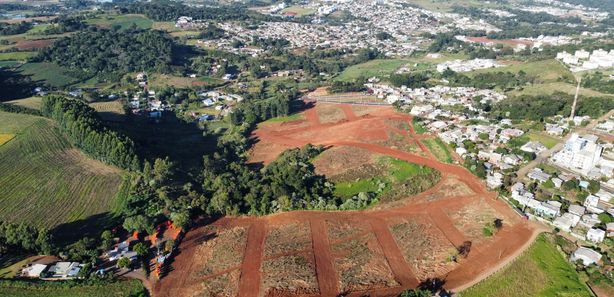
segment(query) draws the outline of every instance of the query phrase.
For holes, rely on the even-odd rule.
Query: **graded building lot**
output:
[[[446,281],[445,288],[456,290],[483,278],[493,272],[488,269],[509,261],[534,238],[534,227],[525,221],[518,219],[507,219],[517,216],[504,202],[496,200],[494,194],[487,192],[484,185],[464,168],[439,161],[430,154],[419,155],[381,144],[388,136],[386,131],[398,129],[389,125],[396,121],[405,121],[410,128],[405,130],[407,141],[414,141],[423,150],[427,150],[411,126],[411,116],[394,112],[391,107],[378,107],[357,116],[350,105],[318,106],[332,104],[319,104],[306,110],[295,120],[268,123],[260,126],[253,134],[256,144],[252,151],[252,162],[269,163],[286,148],[303,146],[308,143],[328,147],[327,151],[313,161],[318,172],[334,175],[342,175],[380,158],[403,162],[417,168],[423,166],[440,174],[440,180],[424,192],[391,202],[381,203],[367,210],[338,212],[294,211],[259,217],[224,217],[205,227],[188,232],[169,274],[154,285],[154,296],[177,296],[210,295],[211,289],[198,291],[192,284],[201,284],[210,278],[197,273],[210,265],[196,251],[216,239],[206,232],[206,228],[216,228],[221,231],[239,227],[245,228],[247,235],[244,253],[237,255],[232,268],[227,265],[210,272],[216,275],[239,271],[237,295],[242,296],[336,296],[341,293],[350,296],[392,296],[408,288],[414,288],[427,278],[440,278]],[[460,219],[456,215],[463,206],[473,204],[497,217],[503,217],[505,223],[502,229],[491,236],[472,243],[468,257],[457,257],[457,248],[473,238],[468,229],[458,228]],[[342,112],[344,119],[325,123],[316,108],[330,110],[336,108]],[[482,212],[465,211],[462,219],[479,221],[483,216]],[[191,288],[188,292],[180,288],[187,286]],[[340,165],[347,161],[347,168]],[[182,280],[189,276],[189,281]]]

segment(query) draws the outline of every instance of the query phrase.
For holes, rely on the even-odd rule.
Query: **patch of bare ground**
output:
[[[245,227],[236,227],[234,228],[220,230],[213,235],[211,239],[207,240],[200,245],[194,257],[195,263],[204,263],[202,268],[198,273],[199,276],[206,276],[240,266],[242,261],[247,239],[247,232]]]
[[[415,141],[410,139],[406,136],[396,131],[389,130],[385,132],[388,136],[386,140],[376,141],[373,143],[383,145],[390,148],[412,153],[418,154],[419,155],[423,155],[423,153]]]
[[[335,104],[317,104],[316,107],[316,111],[320,121],[320,123],[335,123],[346,119],[344,112]]]
[[[353,112],[357,117],[361,117],[366,115],[368,114],[372,114],[382,108],[380,107],[364,105],[352,105],[351,108]]]
[[[489,226],[492,230],[495,219],[502,219],[504,227],[512,224],[508,216],[498,213],[483,200],[480,199],[465,205],[458,210],[450,209],[447,214],[454,223],[455,227],[463,233],[468,239],[474,243],[481,243],[488,240],[489,236],[485,235],[483,231],[485,227]]]
[[[448,240],[443,233],[432,224],[426,217],[420,216],[403,219],[395,219],[389,228],[399,247],[406,261],[418,279],[423,280],[437,276],[443,275],[451,270],[457,265],[452,258],[457,254],[456,249]]]
[[[282,144],[268,142],[266,143],[258,144],[251,149],[249,156],[249,163],[255,164],[258,163],[268,163],[272,161],[280,154],[287,149],[292,148]]]
[[[311,253],[299,254],[283,256],[264,261],[262,269],[263,275],[263,290],[265,296],[285,296],[303,294],[315,294],[319,293],[319,289],[318,285],[313,257]]]
[[[367,231],[368,230],[368,224],[362,221],[356,220],[350,220],[332,219],[326,221],[327,225],[328,233],[331,242],[355,236]]]
[[[372,163],[375,159],[376,155],[364,149],[345,146],[341,146],[328,149],[315,159],[313,163],[316,169],[316,173],[330,177],[338,175],[348,171],[356,169],[368,163]]]
[[[305,250],[311,247],[311,234],[309,226],[306,222],[293,222],[293,223],[281,225],[271,226],[266,237],[265,241],[264,256],[267,257],[295,251],[300,251]]]
[[[394,280],[394,276],[378,243],[373,233],[369,233],[354,239],[338,243],[332,246],[332,250],[336,255],[335,264],[339,279],[339,287],[342,292],[349,292],[353,291],[394,287],[400,285]]]
[[[426,196],[426,200],[429,202],[451,197],[466,196],[474,193],[469,187],[457,179],[452,177],[448,177],[441,183],[438,190]]]
[[[238,288],[240,275],[240,270],[235,270],[230,272],[214,276],[214,277],[204,280],[200,284],[196,285],[191,288],[186,288],[186,292],[185,296],[209,296],[230,297],[237,296],[238,292]]]

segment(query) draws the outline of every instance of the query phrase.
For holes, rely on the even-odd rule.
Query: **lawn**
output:
[[[562,141],[556,138],[545,134],[532,131],[532,132],[527,133],[528,138],[532,141],[537,141],[541,143],[546,147],[549,149],[553,147],[558,143]]]
[[[116,297],[145,296],[145,290],[142,284],[137,280],[129,280],[110,282],[101,282],[81,283],[74,281],[59,281],[55,282],[29,281],[0,280],[0,296],[22,297]]]
[[[103,16],[87,20],[86,23],[92,25],[98,26],[106,28],[110,28],[114,26],[120,26],[121,29],[125,29],[129,28],[133,25],[135,25],[139,28],[144,29],[148,29],[153,27],[153,21],[142,15],[132,14],[127,14],[125,15],[103,15]]]
[[[545,235],[540,235],[530,248],[521,256],[505,269],[500,271],[483,281],[461,293],[460,297],[501,297],[534,296],[539,297],[562,296],[587,297],[592,296],[574,268],[557,249],[554,243]]]
[[[77,78],[73,77],[68,74],[69,70],[65,68],[52,63],[26,63],[18,68],[22,75],[30,76],[33,82],[39,82],[46,84],[50,86],[59,88],[67,86],[81,81]]]
[[[13,139],[0,147],[0,210],[0,221],[23,222],[39,227],[52,228],[61,224],[79,222],[74,227],[88,229],[101,222],[111,211],[122,181],[120,170],[89,158],[73,147],[67,139],[59,131],[53,122],[43,118],[28,115],[0,112],[0,134],[16,134]],[[94,220],[93,216],[100,217],[102,220]]]
[[[389,195],[402,195],[400,191],[406,191],[408,195],[415,194],[422,191],[424,187],[428,188],[431,185],[423,185],[421,179],[426,176],[431,175],[437,171],[430,168],[401,160],[388,157],[382,157],[377,161],[383,170],[368,178],[359,178],[335,183],[335,195],[344,199],[350,198],[361,192],[370,192],[377,193],[378,197]],[[416,180],[416,188],[409,185]],[[437,181],[429,180],[433,183]]]
[[[8,52],[0,53],[0,61],[24,61],[31,57],[35,56],[38,53],[31,51],[24,51],[22,52]]]
[[[376,59],[364,63],[351,66],[347,68],[340,74],[334,80],[345,81],[351,81],[357,79],[361,77],[367,77],[365,78],[376,76],[380,77],[383,76],[387,76],[394,73],[400,67],[407,63],[407,60],[399,59]]]
[[[450,163],[454,162],[450,151],[446,144],[438,138],[432,139],[426,139],[420,140],[438,160],[442,162]]]

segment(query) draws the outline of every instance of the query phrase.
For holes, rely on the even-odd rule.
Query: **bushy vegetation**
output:
[[[3,221],[0,221],[0,252],[4,253],[9,250],[36,252],[43,254],[52,254],[53,248],[51,237],[47,229],[38,229],[22,222],[17,224]]]
[[[36,60],[53,62],[59,65],[84,71],[91,74],[115,72],[124,73],[135,71],[148,71],[167,72],[173,60],[173,52],[177,49],[171,37],[160,31],[135,29],[118,31],[119,30],[93,29],[87,31],[83,31],[57,41],[50,47],[40,52]]]
[[[250,11],[246,8],[240,5],[210,6],[199,7],[193,6],[188,6],[180,2],[166,1],[161,1],[157,1],[133,3],[125,6],[121,6],[120,10],[125,13],[142,14],[146,15],[147,17],[156,21],[175,21],[181,16],[188,16],[198,20],[214,20],[218,21],[241,20],[245,21],[250,20],[259,20],[263,21],[274,20],[278,18]]]
[[[0,27],[0,36],[5,35],[12,35],[21,34],[26,32],[32,28],[32,23],[30,22],[21,22],[19,23],[12,24],[8,23],[3,23]]]
[[[570,114],[573,101],[573,95],[557,92],[552,95],[545,95],[533,96],[525,95],[509,98],[498,103],[493,106],[493,115],[500,117],[507,117],[513,119],[543,120],[544,118],[559,115],[566,115]],[[579,97],[575,115],[581,116],[586,115],[595,118],[614,108],[614,99],[606,97]]]
[[[51,296],[56,297],[118,297],[145,297],[147,294],[145,289],[139,280],[114,281],[100,280],[74,281],[60,281],[56,282],[15,280],[0,280],[0,295],[4,296],[21,297],[47,297]]]
[[[41,110],[42,114],[55,120],[62,131],[67,134],[73,143],[91,157],[109,164],[125,169],[138,170],[140,167],[140,163],[135,151],[134,142],[128,138],[106,128],[103,125],[94,109],[81,101],[60,96],[48,96],[42,99]]]
[[[472,77],[463,74],[457,73],[449,69],[448,69],[443,72],[442,77],[448,80],[452,84],[456,86],[468,86],[480,89],[490,89],[499,88],[505,90],[512,88],[526,85],[535,81],[535,78],[527,75],[524,71],[520,71],[517,73],[498,71],[499,72],[493,72],[479,73]]]

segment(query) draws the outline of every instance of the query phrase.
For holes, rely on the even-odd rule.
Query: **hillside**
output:
[[[108,213],[112,208],[122,183],[121,170],[90,159],[71,145],[67,139],[59,132],[54,123],[46,119],[33,116],[0,112],[0,134],[12,139],[0,146],[0,215],[0,219],[15,222],[23,221],[38,227],[52,228],[62,224],[86,219],[92,216]],[[80,221],[81,227],[86,226],[85,221]]]

